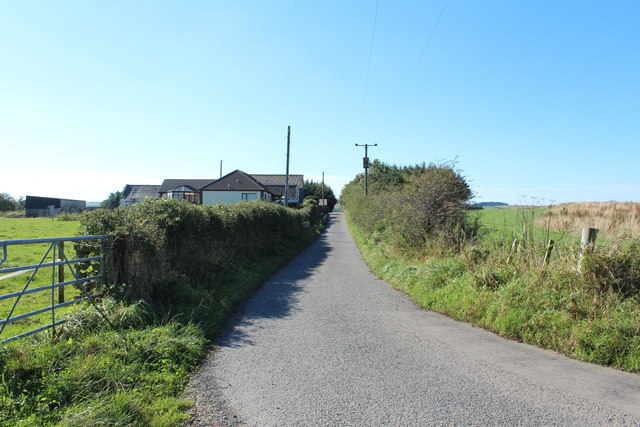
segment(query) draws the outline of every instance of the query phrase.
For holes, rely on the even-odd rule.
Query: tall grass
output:
[[[628,202],[585,202],[581,203],[567,203],[550,206],[538,219],[537,225],[548,223],[552,229],[557,230],[579,233],[582,227],[596,228],[606,235],[612,238],[640,238],[640,203]]]

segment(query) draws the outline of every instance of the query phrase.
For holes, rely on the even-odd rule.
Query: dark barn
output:
[[[27,195],[25,201],[26,217],[55,217],[62,213],[78,213],[84,211],[86,208],[86,202],[81,200],[76,200],[56,198],[32,196]]]

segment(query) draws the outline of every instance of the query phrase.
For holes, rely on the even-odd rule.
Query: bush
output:
[[[130,207],[90,212],[82,218],[80,234],[103,234],[109,237],[111,257],[107,259],[107,282],[116,285],[112,287],[112,294],[131,302],[141,299],[152,301],[161,300],[172,293],[171,288],[186,283],[212,289],[216,287],[216,281],[258,259],[270,256],[287,248],[300,247],[301,242],[308,241],[311,233],[303,228],[303,221],[310,221],[311,209],[296,210],[263,202],[248,202],[231,205],[204,206],[191,204],[173,199],[153,199]]]
[[[59,215],[56,218],[57,221],[80,221],[81,219],[84,214],[82,213],[70,213],[64,212]]]
[[[640,294],[640,258],[637,256],[640,251],[640,241],[635,240],[622,247],[617,247],[607,253],[601,251],[597,251],[586,256],[582,264],[582,272],[602,291],[612,291],[627,297]]]
[[[411,176],[408,181],[395,196],[394,229],[403,240],[405,244],[411,247],[421,247],[431,238],[439,237],[444,239],[442,243],[448,246],[452,243],[457,243],[467,235],[475,233],[471,224],[467,222],[466,203],[472,196],[472,192],[463,177],[449,165],[436,166],[432,164],[421,173]]]
[[[376,161],[372,164],[368,197],[362,192],[363,176],[358,176],[346,186],[342,193],[341,204],[352,222],[367,233],[388,234],[391,243],[410,249],[424,251],[429,248],[437,251],[454,247],[458,249],[461,242],[477,233],[478,225],[466,215],[467,201],[472,197],[472,193],[465,179],[450,163],[438,165],[420,166],[401,168],[394,166],[388,166]]]

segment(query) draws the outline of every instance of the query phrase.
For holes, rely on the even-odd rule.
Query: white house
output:
[[[201,188],[202,198],[202,204],[206,205],[223,204],[230,204],[243,201],[260,200],[271,202],[273,199],[273,194],[263,185],[250,175],[238,170],[236,170]]]

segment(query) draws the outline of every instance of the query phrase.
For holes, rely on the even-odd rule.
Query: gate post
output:
[[[62,283],[65,281],[65,277],[64,264],[58,265],[58,283]],[[58,289],[58,302],[61,303],[65,302],[65,295],[64,286],[60,286]],[[59,258],[61,262],[65,259],[64,246],[64,242],[59,242]]]

